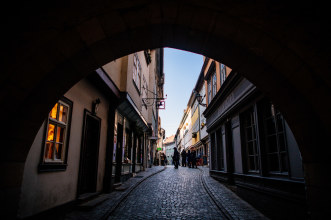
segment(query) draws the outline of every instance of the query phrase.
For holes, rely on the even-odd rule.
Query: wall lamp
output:
[[[205,107],[208,106],[206,104],[202,103],[203,100],[205,96],[206,95],[202,96],[201,96],[199,92],[195,91],[194,91],[196,98],[199,104]]]
[[[98,110],[99,105],[101,102],[100,98],[98,98],[92,102],[92,114],[95,115],[96,115],[96,114]]]

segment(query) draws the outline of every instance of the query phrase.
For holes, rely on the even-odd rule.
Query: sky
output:
[[[159,114],[161,118],[161,127],[165,129],[165,136],[168,137],[175,134],[182,118],[184,110],[187,106],[188,101],[192,91],[196,83],[202,67],[203,63],[203,56],[198,54],[170,48],[164,48],[164,71],[165,77],[164,90],[164,94],[168,96],[165,100],[165,110],[159,110]]]

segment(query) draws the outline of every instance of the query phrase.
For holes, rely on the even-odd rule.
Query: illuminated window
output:
[[[57,102],[50,111],[46,126],[45,137],[43,148],[43,152],[42,159],[41,163],[39,167],[40,171],[57,170],[64,170],[66,166],[66,159],[68,137],[69,135],[70,112],[72,108],[72,102],[66,99],[64,99]]]

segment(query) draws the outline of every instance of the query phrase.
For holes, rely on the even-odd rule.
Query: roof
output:
[[[167,144],[175,142],[174,141],[175,135],[171,135],[171,136],[166,138],[164,142],[164,144]]]

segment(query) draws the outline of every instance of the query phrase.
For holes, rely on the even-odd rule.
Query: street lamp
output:
[[[197,100],[199,104],[205,107],[206,107],[206,104],[202,103],[203,99],[204,99],[205,95],[202,97],[199,92],[195,91],[195,95]]]

